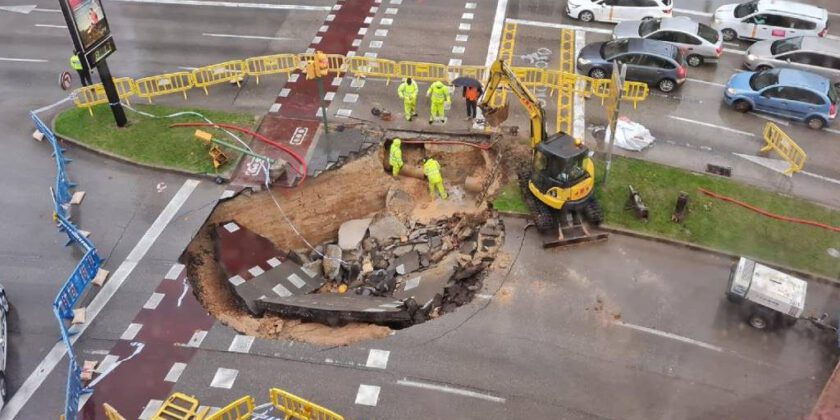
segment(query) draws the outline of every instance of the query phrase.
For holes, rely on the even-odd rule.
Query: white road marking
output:
[[[366,365],[369,368],[386,369],[388,362],[390,351],[385,350],[371,349],[367,360]]]
[[[163,401],[161,400],[152,399],[147,403],[139,417],[140,420],[147,420],[151,419],[154,414],[159,410],[163,403]]]
[[[109,0],[114,2],[137,3],[143,3],[167,5],[204,6],[235,8],[279,10],[310,11],[331,11],[331,6],[315,6],[303,5],[281,4],[247,3],[243,3],[223,1],[182,0]]]
[[[467,31],[471,30],[471,24],[467,23],[460,23],[459,26],[459,30]]]
[[[233,339],[227,351],[233,352],[242,353],[248,353],[254,341],[255,337],[246,335],[237,334]]]
[[[405,378],[396,382],[400,385],[449,393],[468,397],[482,399],[488,401],[499,403],[505,403],[505,398],[495,396],[464,389],[456,388],[445,385],[440,385],[414,381]]]
[[[734,129],[714,124],[698,121],[680,117],[669,115],[669,118],[685,122],[722,130],[751,137],[757,136],[753,133]]]
[[[354,404],[370,406],[375,406],[377,405],[380,388],[379,386],[360,384]]]
[[[455,54],[464,54],[465,50],[465,47],[463,46],[453,46],[452,49],[452,53]]]
[[[261,267],[257,265],[248,269],[248,273],[252,275],[253,277],[257,277],[261,275],[265,272]]]
[[[467,42],[469,38],[469,35],[465,34],[457,34],[455,40],[457,42]]]
[[[823,131],[824,131],[835,134],[840,135],[840,130],[834,129],[824,128]]]
[[[711,350],[719,352],[723,352],[723,348],[697,340],[682,336],[646,327],[619,321],[615,323],[618,325],[639,331],[667,338],[694,345]]]
[[[747,51],[743,50],[727,48],[723,48],[722,51],[728,53],[736,54],[738,55],[742,55]]]
[[[178,66],[177,68],[181,70],[190,71],[197,69],[197,67],[187,66]]]
[[[448,65],[451,66],[460,66],[462,63],[462,59],[457,59],[453,58],[449,60]]]
[[[183,372],[187,366],[185,363],[175,362],[172,366],[169,371],[165,376],[164,381],[169,382],[176,383],[179,379]]]
[[[487,294],[476,294],[475,297],[477,298],[484,299],[488,299],[488,300],[493,298],[493,295]]]
[[[477,5],[477,3],[473,2],[469,2],[465,4],[465,8],[468,9],[476,9]]]
[[[474,14],[472,13],[463,13],[461,19],[464,20],[473,20],[474,18]]]
[[[690,82],[711,85],[721,87],[725,87],[725,84],[724,84],[702,80],[698,79],[688,78],[686,80]]]
[[[275,40],[282,41],[291,40],[294,38],[280,37],[254,36],[250,35],[221,34],[220,33],[202,33],[203,36],[223,38],[235,38],[246,39],[269,40]]]
[[[574,94],[574,102],[573,107],[574,111],[573,120],[572,132],[571,134],[573,138],[585,139],[585,98],[579,91]],[[585,45],[585,32],[576,29],[575,34],[575,48],[574,57],[578,56],[581,50]],[[581,84],[586,83],[581,81]]]
[[[37,27],[50,28],[64,29],[68,29],[66,25],[62,25],[42,24],[36,24],[33,26]]]
[[[749,114],[766,120],[771,121],[777,124],[785,126],[789,126],[789,122],[762,114],[757,113],[750,110]]]
[[[393,19],[391,18],[383,18],[380,20],[380,24],[384,26],[389,26],[393,24]],[[371,22],[367,22],[365,23],[369,23]],[[365,18],[368,19],[369,19],[369,18]],[[370,18],[371,19],[372,21],[372,18]]]
[[[218,368],[211,382],[210,387],[216,388],[231,389],[238,375],[239,371],[235,369],[222,368]]]
[[[605,29],[596,28],[573,25],[528,20],[516,19],[507,19],[508,22],[515,23],[518,25],[530,26],[547,28],[558,29],[570,29],[603,34],[612,34],[612,31]]]
[[[61,13],[63,12],[59,9],[40,8],[36,8],[32,10],[37,12],[54,13]]]
[[[836,40],[840,40],[840,36],[835,35],[831,34],[827,34],[826,33],[825,38],[830,39]]]
[[[41,63],[45,63],[49,61],[48,60],[42,59],[36,59],[18,58],[0,57],[0,61],[17,62]]]
[[[25,14],[29,14],[31,12],[36,9],[37,5],[21,5],[17,6],[0,6],[0,11],[7,11],[15,13]]]
[[[488,48],[485,64],[486,67],[490,67],[497,59],[506,13],[508,2],[508,0],[498,0]]]
[[[234,286],[236,286],[240,285],[246,281],[240,276],[238,275],[236,275],[232,277],[227,280]]]
[[[799,173],[825,181],[840,185],[840,179],[838,179],[832,178],[817,174],[806,171],[800,171]]]
[[[198,348],[201,344],[205,338],[208,332],[204,330],[196,330],[191,338],[188,343],[185,344],[185,347]]]
[[[705,12],[687,9],[674,8],[672,12],[698,16],[707,17],[712,17],[713,13],[709,12]]]
[[[187,293],[189,288],[189,285],[186,278],[185,277],[182,283],[183,285],[182,292],[179,297],[177,301],[177,307],[181,307],[183,300]]]
[[[740,44],[733,42],[729,42],[725,41],[721,44],[737,47],[740,47]]]
[[[100,374],[109,370],[114,364],[118,359],[118,356],[109,354],[105,356],[101,362],[97,366],[94,370],[95,372]]]
[[[155,292],[150,296],[146,302],[143,307],[144,309],[153,310],[157,308],[162,300],[165,296],[165,294]]]
[[[142,328],[144,324],[134,323],[130,323],[129,325],[119,338],[122,340],[133,340],[137,335]]]

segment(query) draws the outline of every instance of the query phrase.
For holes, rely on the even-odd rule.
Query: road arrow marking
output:
[[[15,13],[28,14],[36,9],[37,5],[22,5],[18,6],[0,6],[0,10],[7,11]]]

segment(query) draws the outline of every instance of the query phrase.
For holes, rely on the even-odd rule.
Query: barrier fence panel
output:
[[[244,396],[209,416],[203,418],[203,420],[250,420],[255,408],[255,399],[251,396]]]
[[[766,152],[773,150],[779,154],[790,165],[788,169],[784,171],[784,174],[789,175],[802,170],[807,159],[807,155],[804,150],[774,123],[768,122],[765,127],[763,133],[763,137],[767,145],[762,148],[760,152]]]
[[[447,66],[441,64],[404,61],[399,63],[399,76],[403,78],[411,78],[417,81],[433,82],[438,80],[443,81],[448,80],[448,75]]]
[[[139,97],[147,99],[151,103],[151,97],[166,95],[174,93],[182,93],[185,99],[187,99],[186,91],[194,87],[194,81],[191,72],[177,72],[143,78],[135,80],[136,92]]]
[[[91,108],[95,105],[109,103],[102,83],[97,84],[79,88],[74,91],[74,102],[79,108],[87,107],[91,115],[93,115]],[[113,79],[119,98],[128,102],[130,97],[136,94],[136,90],[133,79],[126,77]]]
[[[191,420],[195,418],[199,405],[199,401],[194,397],[179,392],[175,392],[166,399],[158,410],[152,417],[152,419],[159,420]]]
[[[105,413],[108,420],[126,420],[117,410],[107,403],[103,403],[103,409]]]
[[[247,73],[247,67],[245,61],[237,60],[233,60],[225,62],[197,68],[192,71],[192,78],[194,86],[202,88],[207,96],[208,92],[207,87],[223,83],[236,83],[239,87],[241,81]]]
[[[272,388],[270,391],[271,402],[275,407],[286,415],[286,419],[313,420],[344,420],[343,416],[325,408],[303,399],[295,395],[282,390],[278,388]]]
[[[248,74],[255,76],[258,85],[260,76],[285,73],[289,76],[299,68],[298,56],[295,54],[277,54],[250,58],[245,60],[246,69]]]
[[[400,78],[399,70],[395,61],[383,59],[375,58],[357,57],[347,57],[346,63],[347,71],[353,74],[355,78],[365,77],[384,78],[387,80],[386,85],[390,83],[391,78]]]
[[[65,165],[71,161],[63,156],[63,151],[54,134],[38,116],[34,112],[30,112],[30,116],[38,131],[42,133],[49,141],[53,149],[53,155],[56,165],[56,180],[54,190],[54,197],[57,202],[55,208],[55,213],[67,216],[69,203],[72,198],[72,193],[69,191],[77,185],[70,181],[65,170]]]
[[[68,379],[66,389],[66,401],[64,415],[64,420],[76,420],[79,409],[79,402],[82,394],[86,392],[81,382],[81,370],[73,357],[69,358]]]
[[[513,67],[511,69],[522,84],[533,91],[533,89],[544,85],[545,77],[545,70],[537,68],[523,67]]]
[[[449,78],[450,82],[458,77],[470,77],[475,79],[483,83],[485,82],[487,71],[485,67],[481,66],[466,66],[462,65],[456,66],[448,66],[447,71]]]

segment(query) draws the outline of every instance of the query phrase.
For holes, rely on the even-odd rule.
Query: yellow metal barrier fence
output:
[[[126,418],[121,415],[118,411],[108,404],[104,402],[103,407],[103,408],[107,418],[110,420],[126,420]]]
[[[108,103],[107,96],[101,83],[80,88],[75,91],[74,102],[78,108],[82,108],[87,107],[91,115],[93,115],[91,107],[95,105]],[[135,82],[131,78],[125,77],[120,78],[115,78],[114,82],[120,99],[124,99],[127,101],[132,96],[136,94]]]
[[[255,406],[254,398],[251,396],[244,396],[209,416],[198,419],[201,420],[247,420],[251,419]]]
[[[301,398],[278,388],[272,388],[269,392],[272,404],[279,410],[286,415],[286,419],[311,420],[344,420],[343,416]]]
[[[276,54],[245,59],[247,74],[255,76],[258,85],[260,76],[282,73],[286,73],[288,77],[299,68],[298,56],[295,54]]]
[[[767,152],[773,150],[781,156],[786,161],[791,165],[784,173],[789,175],[802,170],[807,159],[807,155],[803,149],[799,146],[783,131],[774,123],[768,122],[763,131],[763,137],[767,145],[761,149],[761,152]]]
[[[152,420],[191,420],[196,416],[199,405],[199,401],[194,397],[179,392],[175,392],[165,401],[157,412],[152,416]]]
[[[239,82],[246,75],[254,75],[259,83],[260,76],[282,73],[290,74],[301,69],[301,64],[313,58],[313,54],[276,54],[226,62],[198,68],[191,72],[177,72],[137,79],[125,78],[115,79],[120,99],[127,100],[134,95],[152,101],[153,97],[181,92],[186,100],[188,90],[198,86],[208,93],[207,87],[226,82]],[[329,71],[337,74],[350,73],[355,77],[385,78],[388,85],[392,79],[411,77],[419,81],[452,80],[456,77],[467,76],[484,81],[487,70],[484,66],[447,66],[442,64],[414,62],[398,62],[381,58],[347,57],[335,54],[328,54]],[[526,67],[511,68],[529,89],[544,87],[550,89],[552,97],[558,90],[574,89],[574,93],[592,94],[604,101],[609,91],[610,79],[593,79],[586,76],[560,71]],[[74,103],[78,107],[89,107],[108,102],[101,84],[75,89]],[[648,97],[649,89],[645,83],[627,81],[624,86],[624,100],[631,101],[635,105]]]
[[[210,86],[223,83],[235,83],[240,87],[240,81],[244,78],[247,73],[247,66],[245,61],[236,60],[197,68],[192,71],[193,83],[195,87],[199,87],[203,89],[206,95],[209,94],[207,88]]]
[[[347,71],[353,73],[356,78],[365,77],[379,77],[387,79],[386,85],[390,83],[391,78],[400,78],[399,69],[397,62],[390,60],[376,58],[358,57],[353,56],[346,59],[347,66]]]
[[[148,77],[135,80],[135,84],[137,96],[148,99],[151,104],[151,97],[166,95],[179,92],[183,93],[184,98],[187,99],[186,91],[194,87],[194,81],[191,72],[176,72],[161,75]]]

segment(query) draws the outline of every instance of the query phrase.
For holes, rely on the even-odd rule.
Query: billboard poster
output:
[[[69,6],[83,50],[88,51],[110,35],[110,31],[101,4],[101,0],[65,0]]]

